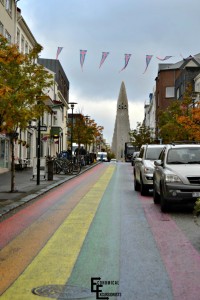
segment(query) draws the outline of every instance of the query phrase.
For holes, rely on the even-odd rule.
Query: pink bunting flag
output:
[[[56,56],[56,60],[57,60],[59,55],[61,52],[63,48],[64,47],[58,47]]]
[[[146,66],[145,70],[143,74],[145,73],[151,60],[153,56],[154,55],[146,55]]]
[[[106,59],[109,53],[110,52],[102,52],[102,58],[101,59],[99,68],[100,68]]]
[[[127,66],[131,57],[131,54],[125,54],[125,65],[120,71],[120,72],[124,70]]]
[[[82,70],[83,72],[83,66],[85,58],[87,51],[88,50],[80,50],[80,62]]]
[[[172,57],[173,56],[165,56],[164,58],[156,57],[158,59],[162,61],[164,61]]]

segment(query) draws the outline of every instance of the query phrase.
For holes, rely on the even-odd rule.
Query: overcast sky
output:
[[[77,111],[90,116],[99,125],[104,126],[104,136],[111,144],[116,114],[116,108],[121,82],[125,83],[129,106],[129,114],[131,129],[135,128],[137,122],[142,122],[144,115],[144,104],[148,102],[150,93],[152,92],[160,61],[155,56],[164,57],[168,55],[174,57],[164,62],[174,63],[190,55],[194,55],[200,52],[199,41],[200,17],[199,18],[200,4],[199,0],[109,0],[19,0],[18,7],[22,9],[22,14],[38,43],[42,45],[44,49],[41,54],[42,58],[56,59],[57,47],[64,47],[58,58],[61,63],[70,83],[69,101],[78,102]],[[87,50],[82,72],[80,64],[80,50]],[[124,54],[132,54],[127,67],[123,71],[119,72],[125,65]],[[102,52],[110,52],[101,68],[99,69]],[[146,63],[146,55],[153,55],[145,74]]]

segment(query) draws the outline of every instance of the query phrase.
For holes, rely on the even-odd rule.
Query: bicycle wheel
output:
[[[61,170],[62,170],[60,166],[58,165],[56,165],[56,174],[60,174]]]
[[[74,165],[73,163],[72,174],[79,174],[81,170],[81,164],[79,163],[75,163]]]
[[[68,175],[72,174],[72,170],[73,168],[71,163],[67,163],[69,164],[65,165],[64,170],[65,168],[65,174]]]

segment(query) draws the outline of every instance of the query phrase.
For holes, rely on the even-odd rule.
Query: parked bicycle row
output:
[[[56,157],[52,159],[53,161],[53,172],[54,174],[58,174],[63,173],[67,175],[75,174],[79,174],[81,170],[82,166],[82,161],[75,157],[74,156],[72,160],[70,160],[66,158],[58,157]]]

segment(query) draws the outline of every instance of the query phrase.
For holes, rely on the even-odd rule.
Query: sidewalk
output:
[[[16,192],[11,193],[11,172],[0,173],[0,217],[4,215],[14,209],[33,199],[55,187],[67,181],[76,176],[74,175],[54,174],[52,181],[44,180],[41,175],[40,181],[40,185],[37,185],[37,181],[35,177],[33,180],[33,175],[32,168],[28,168],[22,171],[15,171],[15,182],[16,182],[15,186]],[[98,163],[93,163],[92,165],[88,165],[83,167],[80,174],[95,166]]]

